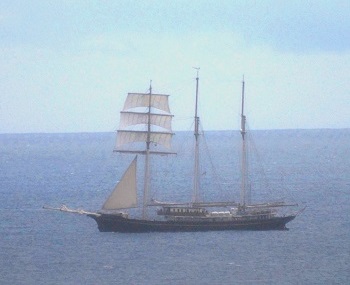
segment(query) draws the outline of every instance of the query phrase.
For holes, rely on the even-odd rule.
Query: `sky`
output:
[[[128,92],[147,92],[152,79],[153,93],[170,94],[170,107],[174,115],[173,130],[190,130],[194,114],[196,71],[193,67],[199,67],[199,114],[204,130],[230,130],[239,128],[240,112],[241,82],[245,77],[246,113],[250,129],[350,128],[350,0],[300,0],[288,1],[266,0],[262,1],[244,0],[231,1],[181,0],[116,1],[110,0],[41,0],[1,0],[0,8],[0,133],[114,132],[118,127],[119,115]]]

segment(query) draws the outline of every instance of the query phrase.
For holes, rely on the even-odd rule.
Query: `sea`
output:
[[[267,196],[298,203],[297,210],[302,212],[294,220],[287,224],[288,230],[278,231],[225,231],[170,233],[100,233],[94,220],[84,215],[45,210],[43,206],[59,207],[64,204],[71,208],[97,212],[133,158],[133,155],[113,153],[115,133],[25,134],[0,134],[0,284],[16,285],[61,284],[279,284],[350,284],[350,129],[316,129],[311,130],[261,130],[251,131],[253,142],[248,155],[256,150],[258,154],[250,165],[249,200],[260,202]],[[202,200],[239,200],[241,148],[239,134],[229,131],[212,131],[205,134],[202,141],[206,149],[200,156],[204,162],[200,172],[202,178],[200,194]],[[190,150],[193,144],[193,133],[181,132],[175,136],[173,146],[178,155],[152,157],[151,198],[186,201],[192,199],[193,163]],[[138,184],[142,184],[143,175],[140,169]],[[139,168],[143,168],[143,157],[139,156]],[[213,174],[209,174],[209,168],[213,168]],[[156,210],[150,207],[150,214]]]

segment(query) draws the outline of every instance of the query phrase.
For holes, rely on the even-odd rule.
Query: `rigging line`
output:
[[[255,155],[257,159],[257,163],[260,171],[262,174],[263,178],[264,186],[270,190],[271,190],[271,186],[268,179],[265,171],[263,167],[263,160],[260,155],[257,147],[256,146],[255,141],[251,133],[248,123],[247,124],[247,129],[249,130],[248,135],[249,136],[248,139],[249,145],[248,149],[250,148],[252,148],[253,152]],[[249,157],[251,157],[250,151],[248,150],[249,152]]]
[[[202,124],[200,124],[200,129],[202,134],[204,146],[207,151],[206,152],[208,156],[210,164],[212,170],[214,175],[215,183],[218,185],[220,193],[221,192],[223,192],[223,190],[221,186],[220,179],[219,175],[217,173],[216,168],[214,165],[212,157],[210,153],[206,138],[203,128]]]
[[[273,196],[273,192],[275,193],[278,189],[275,188],[277,187],[272,186],[267,177],[267,175],[263,166],[264,165],[265,165],[264,161],[260,155],[260,154],[254,140],[253,136],[249,133],[249,141],[256,158],[259,169],[263,177],[264,186],[267,188],[269,195]],[[284,179],[284,174],[283,170],[280,169],[277,171],[280,177],[282,177],[282,187],[278,187],[283,189],[283,195],[286,195],[285,190],[288,190],[286,186],[283,177]],[[295,203],[297,201],[294,196],[289,193],[290,194],[287,196],[291,196],[291,201],[292,199]]]
[[[167,167],[162,168],[161,170],[156,170],[158,171],[156,172],[161,171],[163,172],[165,176],[169,176],[169,174],[173,173],[174,168],[175,170],[175,165],[178,161],[178,159],[174,159],[180,157],[184,154],[186,155],[186,153],[184,150],[191,148],[188,146],[189,142],[189,135],[185,134],[184,136],[180,136],[183,138],[175,145],[177,145],[175,151],[176,151],[176,155],[169,158],[168,159],[169,163],[168,163]],[[151,198],[156,198],[158,193],[158,187],[153,187],[151,195]],[[191,133],[192,136],[192,131],[194,122],[193,120],[191,126],[186,130],[182,132]],[[153,176],[151,177],[152,181],[154,182]],[[193,119],[193,117],[190,118]],[[158,158],[153,158],[156,159]]]
[[[193,129],[194,121],[192,121],[192,123],[187,130],[184,131],[183,130],[184,134],[180,136],[180,140],[177,144],[176,150],[177,156],[178,158],[183,159],[188,159],[188,155],[193,155],[193,142],[192,138],[193,134]],[[177,162],[178,164],[178,159],[173,159],[173,158],[169,160],[169,165],[165,168],[161,168],[163,169],[159,171],[163,171],[165,175],[169,175],[168,174],[173,172],[174,166]],[[157,191],[153,191],[152,196],[153,199],[156,195],[158,191],[157,190],[159,189],[154,189]],[[191,150],[190,153],[187,151]],[[193,117],[190,118],[193,119]]]
[[[189,141],[187,135],[187,133],[191,135],[191,138],[192,138],[193,134],[193,129],[194,124],[193,117],[191,117],[192,121],[187,130],[181,131],[186,134],[183,139],[179,142],[178,152],[180,153],[184,152],[182,151],[189,148],[184,146],[188,146],[188,144],[193,142],[192,139]],[[190,152],[193,153],[193,150]]]

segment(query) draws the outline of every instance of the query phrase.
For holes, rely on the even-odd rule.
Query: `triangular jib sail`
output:
[[[102,208],[104,210],[116,210],[120,209],[133,208],[137,207],[137,184],[136,177],[137,159],[137,155],[131,163],[128,168],[125,172],[122,178],[116,186],[114,190],[104,204]]]

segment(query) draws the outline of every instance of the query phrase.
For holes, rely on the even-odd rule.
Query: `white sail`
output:
[[[130,126],[137,125],[141,124],[146,125],[148,124],[148,113],[134,112],[127,112],[123,111],[121,113],[119,129],[124,129]],[[167,114],[150,114],[150,123],[151,125],[155,125],[163,128],[166,129],[171,132],[171,123],[173,115]]]
[[[120,119],[119,129],[117,133],[117,139],[115,151],[126,152],[134,152],[135,150],[132,145],[124,147],[124,145],[143,142],[153,143],[153,146],[160,145],[168,149],[171,149],[171,143],[173,135],[171,125],[173,116],[170,112],[168,101],[169,95],[158,94],[128,93]],[[166,153],[168,152],[159,150],[153,153]],[[146,108],[146,111],[140,111],[140,108]],[[140,150],[141,153],[146,150]]]
[[[148,192],[149,192],[150,176],[149,170],[150,154],[164,155],[173,153],[162,148],[171,149],[171,142],[173,134],[171,127],[171,123],[173,115],[170,112],[168,99],[169,95],[156,94],[152,94],[152,86],[150,86],[149,93],[128,93],[121,115],[119,128],[117,132],[117,137],[116,146],[114,151],[125,153],[139,153],[145,155],[143,203],[143,209],[142,216],[145,220],[147,216]],[[131,207],[130,196],[128,202],[119,207],[127,208]],[[142,143],[146,144],[142,148]],[[123,196],[128,196],[125,192]]]
[[[145,142],[147,139],[147,131],[133,131],[119,130],[117,134],[117,138],[116,149],[120,149],[120,147],[126,144],[136,142]],[[150,141],[153,143],[160,144],[169,149],[171,148],[171,145],[172,133],[162,132],[151,132],[150,135]]]
[[[113,210],[129,208],[137,207],[137,188],[136,175],[137,161],[137,157],[135,157],[119,182],[109,197],[104,204],[102,208],[104,210]]]
[[[151,102],[149,102],[149,98],[150,94],[138,93],[128,93],[127,99],[126,99],[123,110],[125,111],[126,110],[139,107],[149,107],[149,104],[150,105],[155,108],[161,110],[165,112],[170,113],[169,105],[168,100],[169,95],[157,94],[151,94]]]

